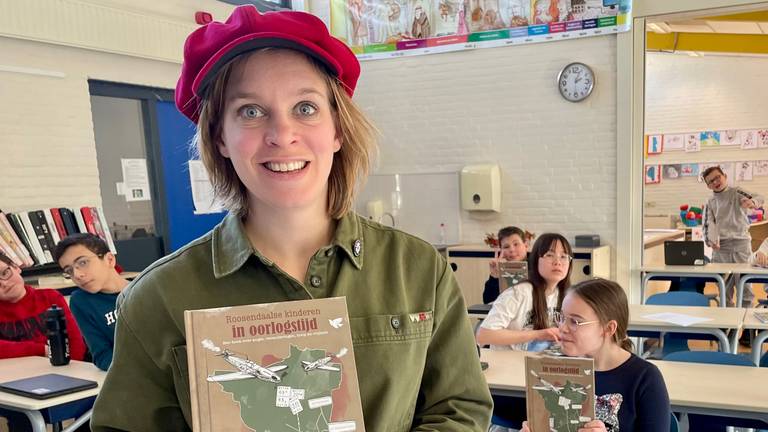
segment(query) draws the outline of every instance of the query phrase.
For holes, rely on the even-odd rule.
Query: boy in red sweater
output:
[[[0,252],[0,358],[12,358],[28,356],[46,356],[45,311],[55,304],[63,309],[65,313],[70,344],[70,355],[73,360],[83,360],[86,348],[80,331],[63,296],[55,290],[49,289],[36,289],[24,284],[20,268],[16,266],[10,258]]]

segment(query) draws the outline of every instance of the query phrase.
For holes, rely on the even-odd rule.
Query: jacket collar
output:
[[[270,265],[271,261],[253,248],[247,236],[243,222],[236,215],[228,214],[221,223],[214,228],[212,235],[212,261],[214,277],[221,278],[231,274],[238,270],[244,265],[251,255],[255,255],[264,265]],[[362,268],[364,253],[364,244],[361,224],[356,214],[349,212],[338,221],[335,236],[331,245],[344,251],[346,256],[358,270]]]

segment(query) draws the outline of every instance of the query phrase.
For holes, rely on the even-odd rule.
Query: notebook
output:
[[[704,241],[664,241],[665,265],[704,265],[705,261],[704,246]]]
[[[35,399],[46,399],[94,388],[98,386],[98,382],[56,374],[46,374],[33,377],[12,381],[0,383],[0,391],[6,392]]]

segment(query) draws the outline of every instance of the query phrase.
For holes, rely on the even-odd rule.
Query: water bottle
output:
[[[68,333],[66,327],[66,318],[63,309],[56,305],[52,305],[46,312],[45,317],[45,321],[47,340],[47,350],[50,363],[54,366],[58,366],[67,365],[70,361],[70,351]]]

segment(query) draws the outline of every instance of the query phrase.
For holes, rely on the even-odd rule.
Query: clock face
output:
[[[594,73],[590,67],[582,63],[571,63],[564,67],[558,75],[558,88],[561,95],[567,100],[573,102],[581,101],[590,95],[594,87]]]

